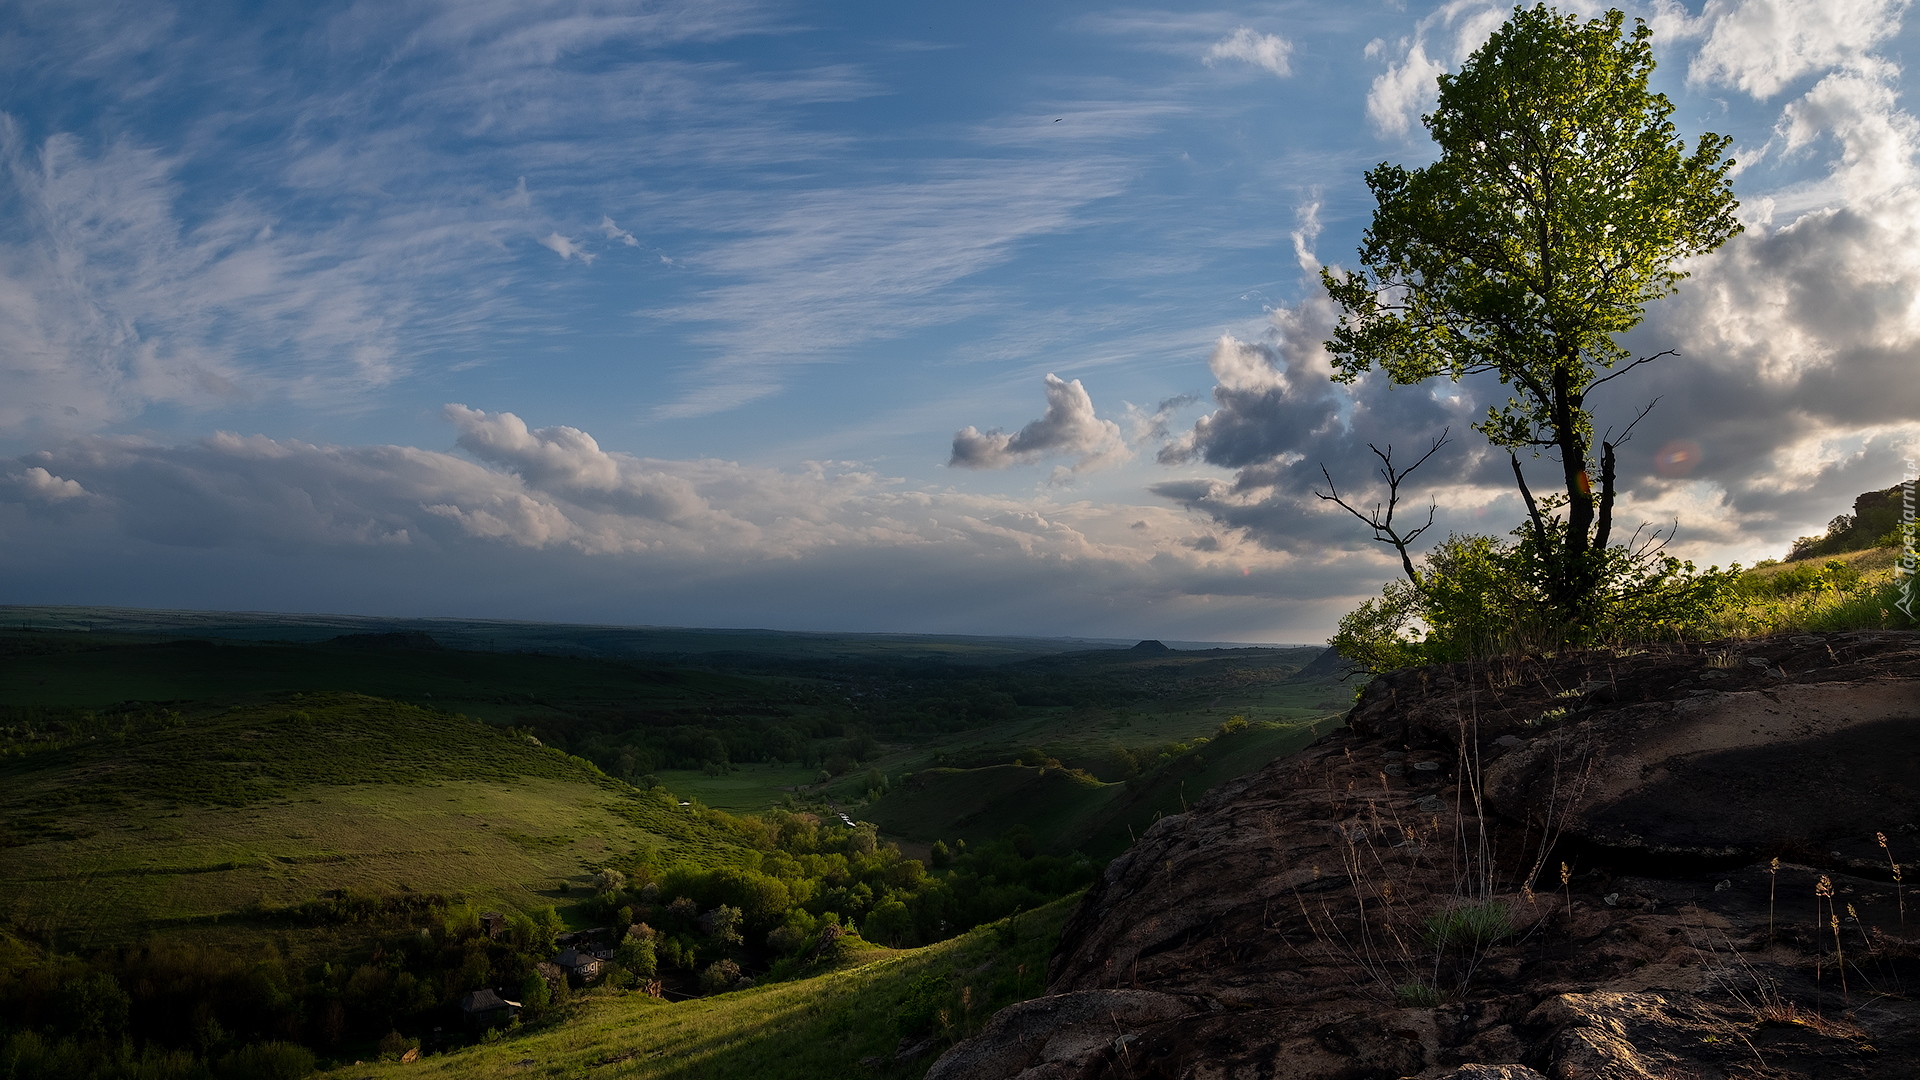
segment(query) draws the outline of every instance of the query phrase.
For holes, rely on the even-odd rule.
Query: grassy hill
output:
[[[830,971],[807,978],[672,1004],[637,994],[600,992],[578,1001],[563,1020],[485,1044],[408,1063],[357,1065],[338,1072],[351,1077],[457,1077],[463,1080],[534,1076],[585,1076],[647,1080],[739,1080],[755,1076],[792,1080],[840,1080],[861,1076],[885,1080],[917,1080],[946,1046],[981,1027],[996,1009],[1043,992],[1045,965],[1076,899],[1071,897],[937,944],[910,950],[863,948]],[[894,1059],[902,1038],[912,1043],[925,1038],[927,1050],[903,1062]]]
[[[1002,1003],[1040,990],[1049,936],[1065,909],[1031,910],[1082,887],[1151,820],[1311,739],[1352,695],[1332,672],[1305,671],[1321,649],[1097,649],[1044,654],[1012,644],[805,641],[799,653],[712,650],[694,660],[458,650],[393,627],[308,626],[349,636],[286,642],[241,617],[236,635],[175,640],[109,627],[0,630],[0,1058],[43,1077],[251,1075],[250,1053],[371,1061],[383,1033],[459,1029],[458,998],[482,986],[531,993],[567,927],[650,925],[605,987],[509,1037],[560,1070],[629,1075],[844,1075],[864,1057],[887,1059],[864,1075],[919,1076],[929,1058],[890,1061],[901,1034],[958,1035]],[[970,841],[947,868],[929,871],[840,809],[900,837]],[[800,957],[843,930],[860,963],[810,979]],[[491,1044],[458,1054],[461,1076],[519,1067]],[[744,972],[765,985],[686,1001],[687,996],[735,984]],[[632,988],[657,978],[672,1007]],[[939,939],[998,919],[1000,927],[956,940]],[[871,779],[894,791],[869,806]],[[505,930],[480,917],[506,911]]]
[[[643,843],[686,858],[725,858],[725,841],[711,829],[606,777],[588,763],[479,722],[358,694],[289,694],[274,702],[210,709],[204,716],[167,711],[100,719],[65,745],[33,750],[31,742],[0,764],[0,916],[22,931],[71,949],[123,943],[160,927],[194,929],[229,940],[262,920],[257,912],[310,899],[328,890],[459,893],[513,910],[570,903],[560,884],[584,880],[589,868]]]

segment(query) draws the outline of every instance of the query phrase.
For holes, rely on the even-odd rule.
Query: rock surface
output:
[[[1341,730],[1302,753],[1217,789],[1185,814],[1162,819],[1108,867],[1069,921],[1049,970],[1049,996],[1009,1007],[935,1063],[932,1080],[1147,1078],[1329,1080],[1607,1080],[1920,1077],[1920,906],[1910,929],[1889,861],[1920,862],[1920,634],[1807,635],[1738,645],[1408,670],[1374,680]]]

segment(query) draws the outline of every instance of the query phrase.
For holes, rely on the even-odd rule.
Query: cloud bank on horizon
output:
[[[1322,465],[1364,497],[1372,444],[1420,447],[1444,428],[1463,436],[1423,471],[1444,530],[1504,532],[1520,518],[1505,471],[1465,428],[1501,390],[1487,382],[1332,385],[1323,342],[1335,317],[1316,270],[1347,257],[1371,211],[1360,173],[1381,159],[1423,163],[1434,80],[1485,40],[1509,9],[1479,0],[1400,9],[1330,4],[1189,11],[1089,8],[1065,18],[1013,6],[928,18],[800,5],[553,0],[528,6],[422,3],[316,5],[289,23],[176,8],[5,4],[15,32],[0,42],[15,79],[0,103],[0,582],[9,601],[340,610],[689,624],[1308,640],[1394,569],[1312,494]],[[1660,400],[1625,450],[1626,519],[1678,524],[1688,554],[1722,560],[1775,554],[1920,454],[1920,127],[1897,58],[1913,36],[1900,0],[1661,0],[1627,10],[1650,21],[1680,131],[1733,134],[1747,232],[1707,259],[1628,341],[1638,353],[1681,352],[1610,387],[1603,423]]]

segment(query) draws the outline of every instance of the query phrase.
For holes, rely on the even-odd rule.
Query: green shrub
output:
[[[1436,1007],[1444,1002],[1445,996],[1438,988],[1421,982],[1408,982],[1395,987],[1395,997],[1397,1002],[1405,1007],[1424,1008]]]
[[[926,973],[917,977],[908,987],[894,1015],[894,1021],[901,1034],[908,1037],[922,1035],[932,1031],[937,1026],[939,1011],[948,1006],[952,993],[948,979],[939,974]]]
[[[222,1057],[214,1067],[214,1075],[221,1080],[299,1080],[313,1073],[316,1067],[316,1056],[305,1047],[285,1042],[266,1042],[243,1047]]]
[[[1437,950],[1473,952],[1483,950],[1513,935],[1515,928],[1510,910],[1506,904],[1496,901],[1461,902],[1425,919],[1425,936],[1428,944]]]
[[[699,986],[702,994],[713,994],[723,992],[731,988],[739,981],[741,972],[738,964],[729,958],[716,961],[700,973]]]
[[[1583,625],[1567,626],[1556,623],[1545,590],[1546,569],[1527,531],[1516,530],[1521,540],[1511,543],[1480,535],[1452,535],[1427,555],[1417,583],[1397,579],[1342,619],[1331,643],[1344,656],[1375,671],[1525,652],[1549,651],[1568,645],[1599,645],[1693,637],[1704,633],[1735,594],[1740,568],[1699,570],[1690,561],[1616,546],[1607,551],[1601,589],[1592,599]]]

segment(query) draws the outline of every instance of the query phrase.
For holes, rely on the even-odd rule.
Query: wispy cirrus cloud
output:
[[[694,337],[723,353],[683,399],[658,410],[663,416],[701,416],[778,390],[784,366],[828,359],[837,348],[894,337],[912,329],[949,322],[986,308],[989,290],[964,286],[966,278],[1013,258],[1019,243],[1077,227],[1081,208],[1122,189],[1128,172],[1120,161],[1081,160],[1028,162],[980,159],[944,162],[919,181],[810,191],[786,196],[731,194],[679,201],[669,213],[721,227],[734,236],[688,255],[686,265],[713,280],[689,302],[650,310],[652,316],[702,325]]]

